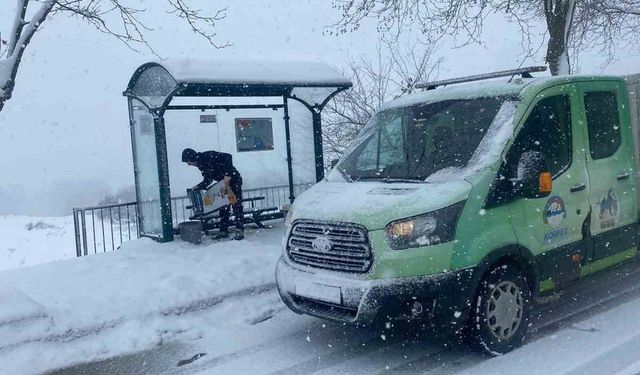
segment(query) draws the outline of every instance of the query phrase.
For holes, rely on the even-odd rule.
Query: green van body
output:
[[[634,94],[639,77],[568,76],[498,82],[494,81],[440,88],[398,99],[384,108],[453,99],[504,96],[517,98],[511,133],[492,161],[470,175],[436,183],[413,184],[400,182],[348,181],[334,170],[322,181],[300,196],[292,206],[283,243],[284,251],[276,272],[279,290],[283,300],[293,311],[341,321],[362,322],[376,319],[415,315],[415,302],[419,301],[434,322],[458,330],[467,319],[480,280],[495,265],[510,262],[524,272],[535,296],[545,296],[594,273],[636,257],[638,241],[638,194],[637,105]],[[537,198],[514,197],[494,200],[496,183],[507,160],[509,151],[538,102],[558,96],[567,101],[570,111],[570,159],[554,177],[551,194]],[[329,270],[293,261],[289,251],[292,226],[301,222],[354,224],[366,230],[372,254],[370,267],[364,273]],[[457,204],[462,204],[451,241],[397,250],[391,248],[385,228],[394,221],[429,213]],[[615,96],[618,118],[613,133],[603,136],[620,138],[597,149],[590,142],[589,117],[599,115],[585,112],[585,101],[592,103]],[[316,290],[297,286],[301,282],[322,287]],[[326,295],[336,291],[335,300]]]

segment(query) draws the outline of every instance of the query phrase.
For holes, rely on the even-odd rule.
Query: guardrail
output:
[[[73,214],[76,250],[77,257],[85,256],[93,253],[113,251],[119,248],[122,243],[140,237],[138,222],[138,207],[136,201],[118,204],[78,208],[73,208]],[[280,207],[289,203],[289,185],[243,190],[243,198],[265,197],[264,200],[253,202],[255,208]],[[178,224],[189,219],[191,211],[187,208],[190,204],[188,197],[183,196],[172,198],[172,217],[173,225],[177,228]],[[299,184],[294,186],[294,193],[296,197],[313,184]]]

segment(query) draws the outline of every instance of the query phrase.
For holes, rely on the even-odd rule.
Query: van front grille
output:
[[[372,263],[372,254],[367,232],[365,228],[357,224],[313,221],[295,221],[287,245],[287,251],[290,259],[297,263],[309,266],[346,272],[358,272],[362,273],[368,271]]]

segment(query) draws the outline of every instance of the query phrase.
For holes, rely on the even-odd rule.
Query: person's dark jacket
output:
[[[241,183],[242,179],[239,173],[232,163],[232,155],[214,151],[198,152],[195,160],[196,166],[201,172],[204,180],[194,187],[200,189],[205,189],[214,181],[218,181],[223,180],[225,176],[231,177],[231,185]]]

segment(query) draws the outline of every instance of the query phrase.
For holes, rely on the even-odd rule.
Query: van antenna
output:
[[[517,68],[518,69],[520,69],[524,63],[526,59],[526,57],[524,58],[523,59],[520,64]],[[516,75],[517,74],[513,74],[507,82],[510,83],[511,83],[513,79]]]

